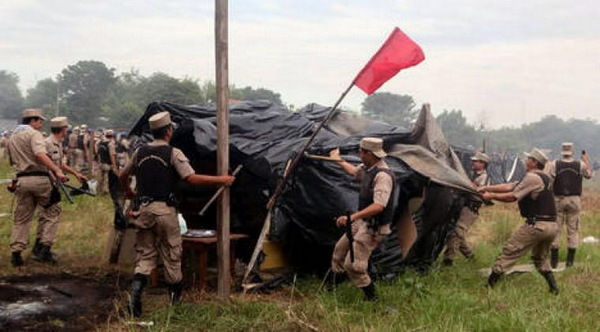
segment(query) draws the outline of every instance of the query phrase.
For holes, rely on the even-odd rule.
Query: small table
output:
[[[206,275],[208,259],[208,252],[211,250],[216,249],[217,237],[183,237],[182,247],[184,252],[187,250],[197,251],[199,254],[199,281],[198,288],[200,291],[204,290],[206,283]],[[230,272],[233,278],[235,275],[235,241],[241,239],[248,238],[249,236],[245,234],[230,234]]]

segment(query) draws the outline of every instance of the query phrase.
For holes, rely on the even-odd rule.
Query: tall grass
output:
[[[597,310],[600,304],[600,250],[597,244],[582,244],[578,253],[575,267],[555,275],[562,292],[557,296],[549,294],[543,278],[537,272],[507,276],[492,290],[484,287],[485,279],[479,270],[491,267],[504,242],[522,221],[514,204],[497,203],[481,210],[481,216],[471,230],[469,239],[474,246],[476,257],[472,262],[458,257],[453,267],[434,266],[430,274],[422,275],[409,271],[392,282],[377,282],[380,300],[373,303],[363,301],[361,292],[348,283],[341,284],[333,291],[319,290],[320,279],[298,279],[295,283],[268,294],[234,294],[229,302],[216,301],[215,294],[187,290],[182,305],[170,309],[164,290],[149,290],[144,295],[145,313],[143,320],[153,320],[155,325],[146,329],[153,331],[442,331],[599,331]],[[61,266],[53,268],[32,264],[21,270],[10,268],[8,247],[12,216],[0,217],[0,253],[0,275],[44,272],[108,270],[102,255],[112,220],[111,204],[108,197],[91,198],[78,196],[74,205],[63,203],[63,214],[56,249],[61,259]],[[587,184],[583,200],[585,212],[582,218],[582,238],[589,235],[600,238],[600,190]],[[99,326],[97,330],[138,330],[125,322],[130,318],[113,315],[111,321]],[[6,191],[0,191],[0,212],[9,212],[11,197]],[[115,306],[119,312],[125,303],[123,295]],[[0,174],[10,173],[5,166],[0,166]],[[521,262],[529,264],[529,257],[524,257]],[[36,222],[32,222],[32,235]]]

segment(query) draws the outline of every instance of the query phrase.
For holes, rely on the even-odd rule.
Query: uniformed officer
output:
[[[67,141],[67,145],[68,149],[67,151],[68,155],[67,162],[69,166],[76,168],[77,152],[76,153],[77,147],[77,141],[80,131],[80,130],[79,126],[75,126],[77,127],[74,127],[72,133],[68,135]]]
[[[508,202],[518,201],[519,209],[522,217],[526,218],[526,223],[516,230],[505,244],[493,267],[488,280],[488,286],[493,287],[504,273],[515,264],[518,259],[531,249],[533,262],[537,270],[543,275],[547,282],[551,293],[558,294],[559,290],[553,275],[548,257],[551,244],[558,231],[556,220],[556,209],[552,189],[552,182],[550,176],[543,172],[544,166],[548,162],[548,158],[540,149],[534,148],[531,153],[526,154],[527,158],[525,163],[527,172],[524,178],[519,183],[510,183],[486,186],[482,187],[484,199]]]
[[[182,279],[181,264],[182,242],[177,214],[175,194],[177,181],[182,178],[187,184],[195,186],[223,185],[230,186],[234,180],[233,175],[213,176],[196,174],[182,151],[169,145],[175,129],[168,112],[161,112],[149,117],[149,125],[154,138],[152,142],[139,148],[120,174],[120,179],[129,197],[135,196],[140,203],[139,214],[134,223],[137,228],[136,243],[136,256],[135,271],[129,307],[130,313],[137,317],[142,315],[142,305],[141,296],[149,275],[157,265],[157,256],[160,256],[164,264],[165,278],[169,286],[171,305],[179,302],[182,290]],[[136,193],[130,188],[130,178],[133,174],[136,179]]]
[[[78,133],[77,136],[75,152],[75,169],[78,171],[82,171],[85,167],[87,152],[87,147],[88,143],[87,136],[87,125],[82,124]]]
[[[363,291],[367,300],[374,300],[378,298],[375,287],[367,271],[369,259],[372,252],[387,235],[391,233],[390,225],[396,204],[394,197],[395,180],[393,172],[383,159],[386,155],[383,149],[383,142],[380,138],[366,137],[360,140],[360,158],[363,164],[355,166],[343,160],[338,163],[346,173],[355,177],[361,184],[358,211],[351,214],[352,223],[354,262],[352,262],[349,251],[349,239],[345,234],[340,238],[335,247],[332,258],[332,272],[337,273],[346,272],[351,282]],[[340,227],[345,226],[348,221],[346,216],[339,216],[335,223]],[[332,158],[341,159],[339,149],[335,149],[329,153]]]
[[[11,262],[13,266],[20,266],[24,264],[21,253],[27,246],[29,235],[29,227],[35,210],[39,205],[41,213],[45,213],[43,210],[51,206],[50,197],[52,186],[48,170],[52,171],[54,176],[60,181],[66,181],[66,177],[60,168],[54,164],[47,154],[46,145],[42,133],[39,131],[45,119],[42,115],[42,109],[26,109],[23,113],[21,125],[17,126],[8,144],[10,161],[15,168],[17,181],[9,190],[15,190],[16,200],[16,208],[14,212],[14,224],[12,229],[10,246],[12,253]],[[41,244],[51,246],[50,237],[41,239]]]
[[[579,229],[581,206],[582,182],[583,178],[590,179],[592,176],[592,169],[590,164],[588,155],[584,152],[580,160],[573,159],[573,143],[563,143],[561,146],[561,160],[556,160],[549,164],[547,171],[554,180],[553,186],[558,217],[559,226],[557,235],[552,244],[551,255],[551,264],[553,268],[557,267],[559,259],[559,247],[562,227],[566,224],[567,232],[567,244],[568,250],[567,255],[566,266],[569,267],[573,265],[576,251],[579,245]]]
[[[35,245],[32,251],[35,260],[52,264],[57,264],[55,256],[50,250],[56,239],[56,235],[60,218],[61,207],[58,200],[47,208],[38,210],[39,220]],[[50,120],[51,134],[45,140],[47,153],[54,164],[60,168],[64,172],[72,174],[82,183],[88,180],[86,177],[67,165],[65,161],[62,142],[67,133],[68,123],[67,117],[56,117]],[[60,195],[56,186],[52,189],[55,195]]]
[[[116,178],[118,173],[118,167],[116,157],[116,143],[114,139],[114,133],[112,129],[105,130],[104,138],[98,143],[98,160],[100,164],[100,171],[99,192],[106,195],[109,191],[109,182],[110,178]]]
[[[474,253],[466,240],[466,236],[469,229],[479,216],[478,211],[480,204],[469,201],[462,209],[458,220],[454,230],[447,240],[443,263],[444,265],[448,266],[452,265],[457,249],[461,254],[468,259],[474,259]],[[471,159],[471,165],[473,173],[471,180],[473,185],[478,188],[489,183],[486,169],[490,161],[489,155],[478,151]]]

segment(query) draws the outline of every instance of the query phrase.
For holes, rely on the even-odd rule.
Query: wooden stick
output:
[[[205,205],[201,210],[199,213],[200,216],[203,216],[206,211],[214,202],[221,194],[224,190],[226,186],[221,186],[217,191]],[[238,165],[232,174],[232,176],[236,176],[243,167],[243,165]]]
[[[338,158],[334,158],[327,156],[311,154],[309,154],[305,152],[304,155],[306,158],[320,160],[334,162],[339,162],[343,161],[342,159]]]

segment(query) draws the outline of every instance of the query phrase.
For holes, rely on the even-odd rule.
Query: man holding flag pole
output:
[[[400,70],[414,66],[426,59],[421,48],[397,27],[396,27],[381,47],[363,68],[338,99],[327,115],[317,127],[296,156],[291,162],[282,180],[276,188],[271,197],[267,205],[268,214],[247,270],[245,274],[244,281],[248,278],[250,272],[254,267],[257,258],[262,248],[262,242],[266,236],[270,227],[270,220],[271,212],[278,198],[282,194],[288,179],[293,173],[299,162],[319,132],[335,114],[339,105],[354,85],[355,85],[369,95],[373,93],[383,84],[397,74]],[[365,258],[368,260],[370,254]]]

